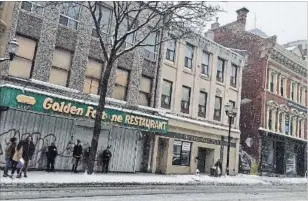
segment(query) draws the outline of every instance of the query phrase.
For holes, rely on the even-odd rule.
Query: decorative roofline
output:
[[[274,48],[277,51],[281,53],[286,57],[287,57],[292,60],[306,69],[307,69],[307,62],[306,62],[302,59],[298,57],[291,52],[287,50],[287,49],[282,46],[278,44],[276,44]]]

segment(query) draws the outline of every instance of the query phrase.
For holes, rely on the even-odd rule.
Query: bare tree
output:
[[[102,114],[104,110],[108,83],[112,70],[117,59],[124,54],[135,50],[141,47],[149,48],[158,46],[167,41],[172,40],[179,40],[191,37],[202,33],[207,23],[218,12],[222,10],[217,6],[213,6],[206,2],[188,1],[150,1],[146,2],[142,1],[135,2],[131,1],[121,1],[105,2],[93,1],[91,2],[70,2],[70,5],[74,4],[78,6],[82,6],[88,9],[92,17],[94,32],[98,39],[103,53],[104,69],[100,83],[99,97],[99,102],[96,111],[96,115],[88,167],[88,174],[93,174],[94,165],[101,128]]]

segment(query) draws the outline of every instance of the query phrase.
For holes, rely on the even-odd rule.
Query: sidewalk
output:
[[[44,185],[53,186],[58,184],[73,185],[106,185],[149,185],[170,184],[168,185],[177,184],[194,184],[229,185],[254,185],[258,184],[271,185],[294,184],[307,184],[307,178],[282,178],[264,177],[240,174],[236,176],[223,176],[219,178],[202,175],[198,176],[194,175],[160,175],[139,173],[133,174],[114,173],[89,175],[82,173],[75,174],[66,172],[52,173],[32,171],[28,173],[28,178],[24,178],[19,179],[3,178],[1,173],[0,182],[2,186],[8,186],[21,184],[19,186],[34,185]]]

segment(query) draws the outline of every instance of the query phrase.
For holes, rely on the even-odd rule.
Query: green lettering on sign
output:
[[[0,97],[0,106],[6,106],[11,108],[29,110],[44,113],[48,113],[60,115],[71,116],[78,118],[88,118],[95,119],[96,113],[95,106],[67,100],[55,97],[49,97],[38,93],[34,93],[29,91],[23,91],[19,89],[12,88],[6,87],[2,87]],[[140,129],[153,132],[166,133],[168,132],[168,121],[163,119],[134,114],[113,109],[106,108],[102,114],[102,121],[108,123],[113,123],[132,127],[136,127]]]

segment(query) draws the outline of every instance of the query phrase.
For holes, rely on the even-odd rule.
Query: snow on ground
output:
[[[236,176],[223,176],[219,178],[202,175],[198,176],[194,175],[166,175],[144,174],[139,173],[135,174],[118,174],[114,173],[106,174],[98,174],[88,175],[84,173],[79,173],[77,174],[64,172],[54,173],[40,172],[35,171],[35,172],[28,172],[28,178],[15,179],[0,177],[0,183],[4,184],[21,183],[46,183],[44,184],[53,183],[65,183],[69,184],[84,183],[129,183],[152,184],[187,184],[191,183],[218,184],[251,184],[249,185],[258,184],[307,184],[307,178],[285,178],[263,177],[248,175],[244,175],[240,174]]]

